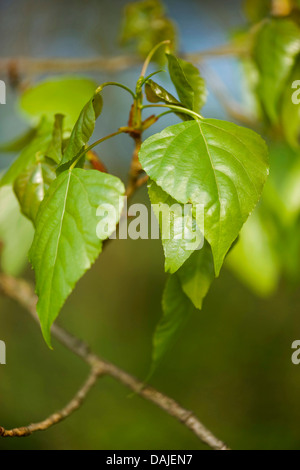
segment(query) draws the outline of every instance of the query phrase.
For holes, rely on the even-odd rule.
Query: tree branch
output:
[[[51,415],[43,421],[38,423],[31,424],[25,427],[15,428],[11,430],[7,430],[0,426],[0,437],[25,437],[30,435],[38,431],[44,431],[55,425],[59,423],[68,417],[78,409],[79,409],[82,404],[85,400],[89,392],[96,383],[98,379],[103,373],[102,368],[94,366],[91,370],[90,374],[88,378],[83,385],[79,390],[71,401],[62,410]]]
[[[151,402],[179,421],[185,426],[192,431],[197,438],[214,450],[230,450],[227,446],[210,432],[199,420],[192,412],[184,408],[174,400],[149,386],[145,386],[142,382],[111,363],[101,358],[97,355],[91,352],[86,344],[71,335],[65,330],[55,324],[52,328],[52,334],[58,341],[88,364],[91,368],[91,375],[72,401],[60,412],[51,416],[40,424],[34,424],[24,428],[19,428],[9,431],[0,428],[0,435],[8,437],[21,436],[25,436],[33,432],[47,429],[68,416],[79,407],[94,384],[99,376],[109,375],[138,395]],[[37,298],[31,285],[25,281],[16,279],[0,273],[0,292],[10,298],[16,301],[24,307],[31,315],[38,324],[39,322],[36,312],[36,306]]]
[[[47,73],[82,72],[102,71],[107,72],[119,72],[141,64],[141,59],[136,56],[125,56],[105,57],[97,57],[88,59],[84,58],[77,58],[73,59],[67,58],[40,58],[22,57],[0,58],[0,73],[8,72],[14,75],[19,74],[38,75]],[[197,61],[205,59],[209,57],[236,56],[244,55],[247,52],[244,45],[237,45],[233,43],[224,45],[211,49],[188,54],[181,54],[182,58],[192,61]]]

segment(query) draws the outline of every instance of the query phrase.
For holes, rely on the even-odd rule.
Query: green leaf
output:
[[[25,91],[20,100],[20,106],[28,115],[37,119],[47,116],[49,120],[52,120],[56,114],[60,114],[65,115],[65,125],[67,129],[72,129],[84,105],[93,95],[97,85],[94,81],[86,78],[60,77],[45,81]]]
[[[163,4],[158,0],[141,0],[143,1],[132,2],[128,3],[125,8],[121,36],[121,42],[123,45],[132,44],[142,57],[146,57],[150,51],[159,43],[165,40],[170,40],[174,48],[176,45],[176,29],[174,23],[166,16]],[[155,54],[154,59],[159,63],[163,61],[164,55],[160,50]]]
[[[278,122],[278,110],[280,97],[285,88],[289,76],[294,66],[296,57],[300,52],[300,29],[293,21],[286,19],[273,18],[265,21],[258,32],[254,49],[254,54],[260,73],[260,81],[258,87],[258,92],[266,113],[273,123]]]
[[[299,149],[300,145],[300,92],[299,90],[300,86],[300,82],[298,82],[300,79],[300,60],[298,60],[289,80],[290,86],[286,87],[283,95],[281,113],[281,121],[285,136],[289,144],[295,149]],[[298,88],[292,88],[293,83],[298,84]]]
[[[198,113],[205,103],[207,95],[205,81],[201,76],[199,70],[193,65],[171,54],[167,54],[170,77],[177,91],[181,103],[187,108]]]
[[[51,159],[56,163],[58,164],[61,162],[62,158],[63,133],[63,126],[64,116],[60,114],[56,114],[55,117],[54,126],[53,128],[52,139],[50,143],[49,147],[47,150],[47,157]]]
[[[0,189],[0,230],[1,252],[0,260],[1,270],[7,274],[16,277],[20,275],[28,263],[28,252],[33,239],[34,230],[30,221],[28,220],[21,214],[19,205],[11,187],[7,186]]]
[[[154,103],[163,102],[167,104],[173,105],[180,106],[184,107],[176,98],[155,82],[151,80],[148,80],[145,85],[145,91],[148,102]],[[191,118],[187,114],[181,113],[175,113],[183,120],[190,120]]]
[[[40,156],[45,155],[50,144],[52,137],[52,123],[47,120],[49,119],[42,119],[35,136],[27,146],[23,150],[4,175],[0,182],[0,186],[8,185],[13,184],[17,177],[22,173],[36,161],[36,155],[39,154]]]
[[[31,142],[36,135],[37,133],[37,128],[31,128],[24,133],[24,134],[9,142],[1,144],[0,147],[0,152],[6,153],[11,152],[20,152],[27,145]]]
[[[190,121],[172,126],[146,140],[142,146],[139,156],[143,168],[150,177],[166,192],[181,204],[193,203],[194,208],[202,207],[204,211],[204,233],[205,237],[212,247],[216,274],[218,276],[225,256],[238,235],[240,230],[260,198],[268,173],[268,152],[265,142],[254,132],[231,123],[212,119],[205,119],[197,121]],[[196,216],[197,226],[202,227],[202,221]]]
[[[198,248],[203,241],[203,237],[201,232],[197,231],[197,225],[193,216],[192,205],[185,215],[184,210],[184,206],[180,204],[165,192],[155,183],[152,181],[148,187],[149,195],[153,210],[159,222],[162,236],[162,240],[165,256],[165,272],[175,273],[192,254],[194,250]]]
[[[28,168],[18,176],[14,183],[14,190],[21,207],[22,213],[35,224],[36,217],[39,207],[45,196],[51,184],[56,177],[55,167],[52,163],[41,160],[37,160],[36,164]]]
[[[180,105],[180,102],[172,95],[166,90],[158,84],[152,80],[150,79],[146,81],[145,87],[145,91],[147,99],[149,102],[154,103],[163,102],[167,104],[178,105]]]
[[[152,375],[167,351],[172,345],[176,339],[178,333],[184,324],[188,319],[193,310],[193,305],[183,291],[177,274],[174,274],[169,277],[164,291],[162,303],[163,315],[155,331],[153,339],[153,346],[151,370],[149,375]]]
[[[81,112],[79,117],[74,127],[69,141],[63,156],[61,163],[61,170],[67,169],[68,165],[78,156],[88,142],[92,135],[94,131],[96,119],[98,118],[101,113],[102,109],[103,103],[102,97],[100,93],[95,93],[92,99],[90,99]]]
[[[203,302],[215,277],[214,264],[211,248],[206,241],[201,250],[196,250],[180,269],[178,273],[182,288],[185,293],[193,303],[196,308],[201,310]]]
[[[41,205],[36,218],[36,230],[34,240],[30,252],[30,259],[36,274],[36,290],[39,298],[37,306],[37,310],[40,320],[43,334],[46,341],[50,347],[50,329],[65,301],[82,275],[90,268],[102,250],[102,240],[109,237],[113,231],[119,218],[119,198],[123,196],[125,191],[124,187],[120,180],[116,177],[93,170],[74,169],[61,173],[52,184]],[[96,213],[99,206],[103,207],[107,204],[116,209],[116,220],[107,220],[111,227],[111,231],[105,234],[96,233],[99,220]]]
[[[278,286],[280,275],[280,266],[273,241],[272,236],[272,231],[268,230],[268,225],[264,221],[263,215],[256,210],[251,216],[243,228],[238,241],[236,245],[230,253],[226,261],[227,265],[241,281],[257,295],[263,297],[267,297],[274,293]]]

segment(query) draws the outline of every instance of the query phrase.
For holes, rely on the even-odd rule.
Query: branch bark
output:
[[[52,335],[69,350],[82,359],[91,369],[91,373],[88,379],[83,386],[67,406],[61,411],[52,415],[40,423],[27,426],[11,430],[6,430],[0,426],[0,436],[6,437],[27,436],[33,432],[45,430],[58,423],[67,417],[77,409],[78,409],[97,380],[101,376],[107,375],[112,377],[138,395],[143,398],[151,402],[175,418],[190,430],[200,440],[214,450],[229,450],[226,444],[214,436],[199,420],[192,412],[184,408],[174,400],[153,388],[145,385],[136,378],[90,351],[89,347],[83,342],[69,334],[68,332],[55,323],[52,328]],[[0,273],[0,292],[6,296],[16,301],[26,309],[39,325],[39,321],[36,312],[36,306],[37,298],[31,285],[23,280],[18,280],[9,276]]]

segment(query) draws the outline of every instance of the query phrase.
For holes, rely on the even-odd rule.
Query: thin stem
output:
[[[145,105],[144,104],[143,109],[150,108],[162,107],[163,108],[168,108],[176,111],[182,113],[192,116],[195,119],[204,119],[202,116],[191,110],[178,106],[174,105],[160,104],[155,104],[151,105]]]
[[[0,58],[0,73],[9,72],[13,70],[15,74],[23,74],[38,75],[48,73],[60,72],[95,71],[117,72],[131,68],[140,64],[140,58],[133,56],[124,56],[108,57],[98,56],[88,59],[82,57],[74,58],[51,58],[15,57],[6,57]],[[189,61],[205,59],[211,57],[234,56],[243,56],[248,52],[244,47],[233,43],[229,43],[215,48],[186,54],[181,54],[180,57]]]
[[[107,140],[112,138],[125,132],[124,129],[121,129],[116,132],[109,135],[100,139],[92,144],[88,147],[83,150],[76,159],[70,167],[70,170],[74,169],[74,168],[83,156],[98,145]]]
[[[152,73],[148,75],[148,76],[141,80],[140,85],[141,86],[142,86],[149,80],[154,76],[160,73],[164,73],[167,71],[163,70],[159,70],[157,71]]]
[[[143,66],[141,73],[141,77],[145,77],[148,67],[154,55],[161,46],[166,45],[171,43],[171,41],[169,40],[165,40],[158,44],[151,50],[146,59]]]
[[[136,97],[136,96],[132,90],[126,86],[120,83],[116,82],[107,82],[101,85],[97,88],[96,93],[98,93],[102,91],[104,87],[111,86],[115,86],[123,89],[130,93],[134,100]]]
[[[160,118],[165,116],[169,114],[173,114],[173,112],[174,111],[171,110],[167,111],[156,116],[157,121],[159,118],[160,120]]]

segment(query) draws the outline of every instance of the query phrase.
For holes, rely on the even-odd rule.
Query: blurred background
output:
[[[276,239],[277,253],[266,241],[273,229],[266,233],[253,222],[258,215],[254,215],[247,236],[258,249],[239,249],[213,285],[205,301],[203,310],[194,314],[177,342],[151,380],[151,384],[194,411],[215,434],[235,449],[298,449],[300,444],[299,421],[300,368],[291,363],[291,343],[300,337],[300,299],[298,272],[294,273],[294,264],[299,265],[298,248],[290,253],[293,275],[284,276],[279,268],[281,247]],[[118,240],[109,245],[92,269],[80,282],[64,307],[58,322],[71,332],[87,341],[96,352],[142,379],[147,375],[151,357],[151,337],[161,314],[161,298],[165,281],[163,253],[160,241],[151,240],[145,241]],[[127,2],[119,0],[56,0],[40,2],[36,0],[0,0],[1,57],[91,57],[130,54],[130,49],[119,46],[120,28],[123,9]],[[205,449],[190,432],[173,419],[140,398],[130,396],[128,391],[110,378],[103,378],[96,386],[82,408],[63,423],[45,432],[20,440],[0,440],[0,449]],[[54,352],[47,348],[38,329],[23,309],[8,299],[0,297],[0,338],[7,344],[7,366],[0,366],[0,425],[9,429],[41,420],[67,403],[87,374],[86,365],[54,341]],[[214,48],[227,43],[231,36],[247,24],[242,1],[165,0],[165,5],[178,30],[180,53],[190,53]],[[240,63],[232,57],[225,56],[208,60],[203,71],[222,78],[222,86],[208,79],[209,98],[202,114],[209,117],[231,119],[211,88],[211,83],[223,93],[223,85],[231,98],[244,104],[248,103]],[[118,89],[106,89],[104,95],[105,117],[99,118],[95,135],[104,136],[127,122],[130,97]],[[8,84],[6,106],[0,106],[0,141],[5,142],[19,135],[29,126],[18,106],[19,92]],[[111,172],[126,181],[133,145],[128,136],[120,136],[101,147],[101,158]],[[121,72],[76,73],[100,83],[111,80],[119,81],[132,87],[139,74],[140,65]],[[21,227],[17,219],[9,236],[0,225],[0,238],[12,241],[11,252],[3,253],[3,263],[8,264],[15,248],[13,236]],[[5,169],[15,156],[3,152],[0,161],[0,169]],[[22,222],[23,237],[21,243],[26,247],[31,236],[30,231]],[[176,117],[166,116],[164,122],[155,125],[155,130],[176,122]],[[146,188],[135,195],[135,201],[148,201]],[[27,76],[31,85],[49,76]],[[2,197],[0,208],[0,221],[7,208]],[[33,273],[27,265],[24,276],[33,281]],[[1,79],[9,83],[7,75],[2,73]],[[284,238],[284,245],[292,250],[288,241]],[[11,270],[19,270],[19,260]],[[279,155],[289,154],[285,148]],[[243,268],[237,267],[243,260]]]

